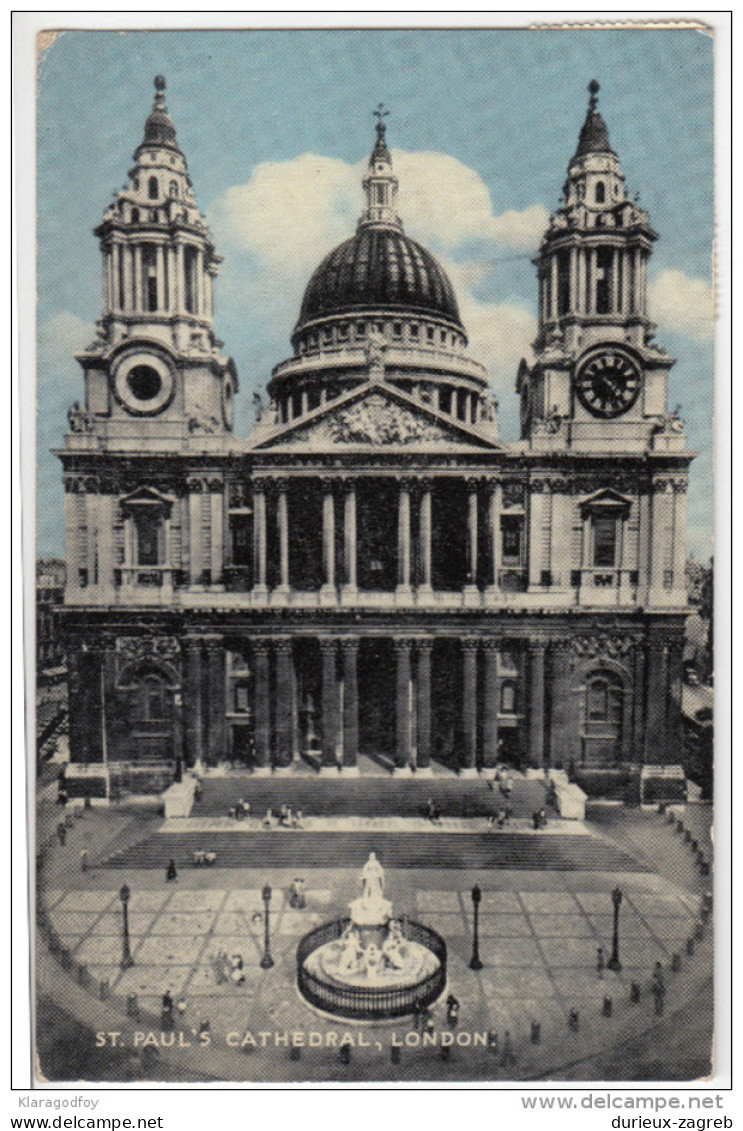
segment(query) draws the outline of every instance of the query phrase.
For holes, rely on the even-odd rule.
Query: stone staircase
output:
[[[200,850],[216,852],[216,867],[255,868],[361,868],[373,850],[385,867],[443,869],[583,870],[588,871],[640,872],[649,870],[647,865],[602,838],[591,835],[573,835],[552,831],[540,833],[525,831],[419,833],[360,830],[352,832],[272,830],[247,832],[236,823],[235,831],[165,831],[151,835],[139,843],[116,850],[99,863],[101,867],[164,869],[172,858],[179,868],[193,868],[193,852]]]

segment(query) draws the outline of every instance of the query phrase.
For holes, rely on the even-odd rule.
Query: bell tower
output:
[[[521,434],[534,447],[636,451],[653,447],[653,437],[666,414],[668,372],[674,361],[654,341],[654,329],[647,312],[647,265],[656,236],[643,209],[625,194],[625,179],[598,107],[599,84],[594,79],[589,85],[589,105],[563,190],[563,201],[552,216],[536,261],[539,284],[539,330],[534,346],[537,361],[531,369],[522,361],[516,386],[521,398]]]
[[[194,432],[218,434],[231,431],[233,400],[238,383],[233,362],[219,354],[222,344],[213,332],[213,285],[221,258],[216,253],[205,220],[198,210],[187,165],[165,104],[165,78],[156,76],[154,102],[124,187],[115,195],[95,233],[100,242],[103,272],[103,300],[97,340],[77,357],[84,370],[86,382],[86,426],[114,443],[132,436],[176,440]]]

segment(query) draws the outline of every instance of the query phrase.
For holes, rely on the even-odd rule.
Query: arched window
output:
[[[597,181],[595,187],[595,201],[600,204],[605,202],[605,185],[603,181]]]
[[[139,222],[140,217],[140,213],[138,208],[133,208],[131,212],[131,222],[135,223]]]
[[[154,200],[158,198],[158,182],[157,177],[151,176],[148,181],[148,195],[149,199]]]
[[[141,680],[138,692],[137,714],[140,722],[159,722],[164,721],[167,715],[166,702],[166,688],[162,677],[155,672],[146,674]]]
[[[176,199],[178,198],[178,185],[176,180],[171,180],[169,186],[169,194],[171,198]]]
[[[501,684],[500,707],[500,714],[512,715],[517,713],[517,694],[515,681],[511,680],[506,680]]]

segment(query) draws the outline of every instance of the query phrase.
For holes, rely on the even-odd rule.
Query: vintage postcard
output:
[[[54,31],[36,40],[37,371],[34,1061],[37,1087],[64,1082],[202,1084],[702,1081],[713,1073],[713,430],[714,34],[703,25],[603,28]]]

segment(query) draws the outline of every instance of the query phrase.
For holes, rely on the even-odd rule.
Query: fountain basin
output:
[[[403,1016],[430,1005],[440,997],[446,986],[446,944],[442,937],[430,928],[408,919],[402,924],[403,954],[396,969],[384,961],[380,948],[378,960],[368,963],[368,944],[364,943],[366,959],[362,969],[343,968],[343,939],[356,924],[349,917],[325,923],[311,931],[301,939],[297,949],[297,983],[299,991],[308,1003],[326,1013],[353,1020],[365,1021],[384,1020]]]

